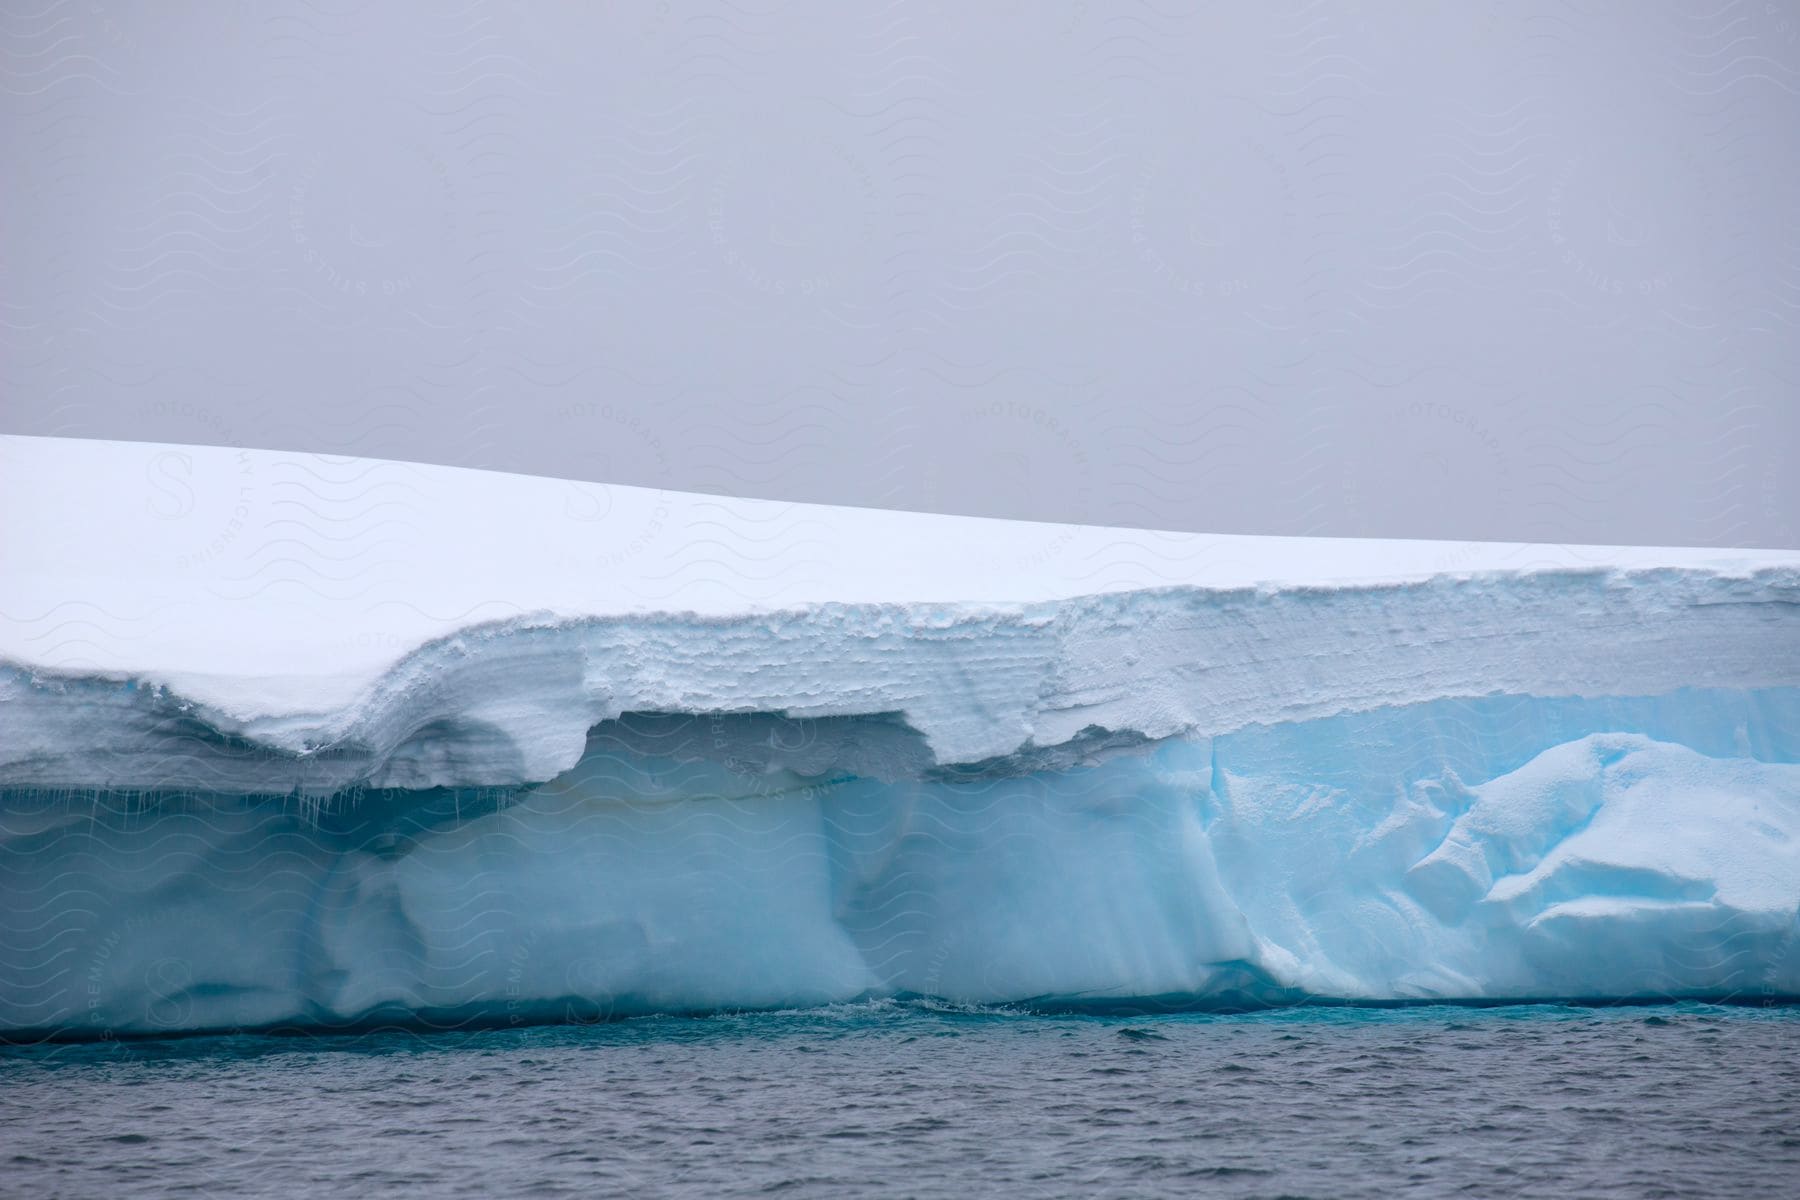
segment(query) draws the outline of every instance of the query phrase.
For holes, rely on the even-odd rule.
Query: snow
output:
[[[1800,553],[1198,536],[732,500],[435,467],[212,448],[6,438],[0,504],[0,665],[0,697],[16,715],[0,751],[0,785],[217,787],[278,792],[369,786],[493,785],[545,780],[574,764],[590,726],[629,711],[764,711],[808,715],[903,713],[941,763],[977,761],[1064,742],[1089,726],[1162,737],[1488,692],[1542,695],[1655,694],[1688,684],[1781,685],[1800,675],[1800,644],[1787,620],[1800,589]],[[171,719],[277,753],[257,759],[223,743],[169,755]]]
[[[249,711],[319,710],[347,703],[416,646],[475,623],[537,613],[580,618],[680,612],[727,618],[828,604],[903,606],[917,619],[1151,588],[1263,589],[1394,583],[1491,572],[1678,567],[1746,575],[1761,567],[1800,567],[1800,553],[1208,535],[1060,525],[739,499],[403,463],[229,448],[0,436],[0,611],[6,614],[0,657],[50,667],[180,678],[184,694]],[[257,679],[280,679],[279,688],[256,689]]]
[[[226,449],[5,437],[0,462],[0,1031],[76,1034],[373,1021],[497,1021],[814,1003],[914,992],[969,1003],[1800,996],[1800,553],[1200,536],[747,501],[405,464]]]

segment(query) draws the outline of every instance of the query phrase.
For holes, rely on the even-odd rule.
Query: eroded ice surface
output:
[[[1206,538],[684,497],[408,465],[219,450],[0,438],[0,659],[0,1028],[21,1036],[402,1020],[510,1020],[820,1002],[902,992],[977,1003],[1250,1003],[1329,999],[1800,996],[1800,553]],[[196,511],[245,512],[203,555],[120,478],[184,455]],[[569,554],[613,539],[634,553]]]

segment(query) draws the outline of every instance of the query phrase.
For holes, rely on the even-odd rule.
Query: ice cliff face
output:
[[[341,1024],[363,1020],[516,1021],[724,1007],[797,1005],[904,992],[982,1003],[1259,1003],[1314,999],[1800,996],[1800,744],[1800,689],[1596,701],[1517,697],[1427,704],[1095,751],[1089,765],[995,763],[884,780],[845,768],[910,770],[925,759],[918,738],[891,719],[813,722],[771,717],[630,717],[598,726],[577,766],[537,788],[353,792],[316,809],[290,797],[10,791],[0,852],[0,1021],[17,1034]]]
[[[1,439],[49,516],[35,523],[0,505],[0,982],[0,1032],[22,1037],[371,1022],[506,1022],[918,994],[980,1004],[1246,1004],[1329,999],[1800,997],[1800,554],[1204,540],[1115,530],[1070,532],[1063,570],[990,567],[1036,526],[817,509],[794,527],[841,550],[846,577],[785,582],[788,594],[708,599],[680,612],[623,590],[615,572],[482,577],[530,615],[499,618],[463,593],[470,566],[544,536],[536,490],[565,483],[408,467],[422,512],[481,511],[486,525],[429,524],[409,540],[410,570],[386,583],[292,597],[235,585],[288,530],[250,522],[230,552],[172,573],[141,557],[120,569],[96,554],[120,536],[64,468],[96,478],[131,448]],[[756,503],[661,498],[672,528],[684,504],[765,555],[784,552]],[[965,581],[914,572],[924,541],[971,557]],[[1096,555],[1117,566],[1153,545],[1159,565],[1084,586]],[[385,627],[381,654],[343,631]],[[364,482],[397,464],[354,464]]]

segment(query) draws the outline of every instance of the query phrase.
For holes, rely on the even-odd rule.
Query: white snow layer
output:
[[[1800,553],[1198,536],[736,500],[424,466],[228,449],[0,438],[0,1029],[26,1035],[408,1020],[503,1020],[810,1003],[911,992],[973,1002],[1188,1002],[1505,997],[1800,996]]]

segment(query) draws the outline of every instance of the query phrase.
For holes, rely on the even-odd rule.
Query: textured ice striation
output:
[[[799,603],[680,612],[620,605],[455,625],[357,679],[258,670],[256,603],[197,588],[172,609],[234,641],[243,671],[181,674],[157,659],[169,640],[122,638],[97,661],[46,661],[41,625],[14,624],[0,669],[0,1031],[21,1038],[241,1028],[534,1021],[919,996],[972,1004],[1147,1006],[1349,1001],[1800,997],[1800,554],[1699,562],[1695,551],[1594,552],[1587,565],[1394,573],[1353,582],[1307,582],[1303,565],[1257,587],[1195,579],[1088,594],[1059,583],[1022,597],[833,602],[829,580]],[[970,537],[1023,536],[987,522]],[[863,514],[814,510],[853,527]]]

